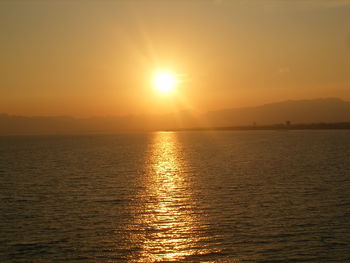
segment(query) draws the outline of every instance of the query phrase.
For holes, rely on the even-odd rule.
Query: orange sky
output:
[[[48,3],[41,1],[4,1],[0,3],[0,75],[0,112],[22,115],[66,115],[83,116],[158,113],[165,113],[188,108],[203,112],[216,109],[257,105],[280,100],[325,97],[337,97],[350,100],[350,0],[253,1],[216,1],[196,0],[132,1],[86,1],[68,2],[52,1]],[[152,85],[152,75],[156,69],[170,70],[181,76],[182,81],[178,84],[176,94],[166,96],[156,93]]]

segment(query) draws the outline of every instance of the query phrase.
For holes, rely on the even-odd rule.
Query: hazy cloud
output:
[[[302,3],[310,7],[331,7],[346,6],[350,6],[350,0],[299,0]],[[298,0],[297,1],[294,2],[297,2]]]
[[[254,0],[247,2],[249,1],[242,1],[236,0],[238,1],[231,1],[234,2],[250,5],[260,5],[266,7],[277,7],[281,8],[286,7],[291,8],[289,7],[308,8],[332,8],[346,6],[350,6],[350,0]]]
[[[279,69],[279,73],[284,74],[290,73],[290,68],[288,67],[282,67],[280,68]]]

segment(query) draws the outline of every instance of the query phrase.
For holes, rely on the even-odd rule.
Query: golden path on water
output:
[[[193,192],[193,187],[191,178],[188,174],[188,168],[176,133],[168,132],[160,132],[154,134],[153,142],[149,154],[147,168],[147,172],[141,185],[143,186],[139,196],[141,204],[138,211],[135,215],[135,220],[133,224],[134,232],[132,239],[136,242],[140,242],[140,250],[138,254],[137,259],[133,258],[130,262],[143,262],[176,261],[202,254],[211,253],[205,246],[206,235],[201,235],[202,229],[200,222],[203,221],[202,215],[198,208]]]

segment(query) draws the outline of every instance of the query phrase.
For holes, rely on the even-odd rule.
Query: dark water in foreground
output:
[[[127,134],[90,136],[0,137],[0,262],[219,262],[350,262],[350,131],[297,131],[283,132],[267,131],[237,132],[196,132]]]

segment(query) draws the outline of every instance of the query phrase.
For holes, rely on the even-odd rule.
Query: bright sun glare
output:
[[[155,74],[154,79],[154,84],[157,91],[161,93],[168,93],[173,91],[175,86],[177,82],[175,75],[169,72],[159,72]]]

